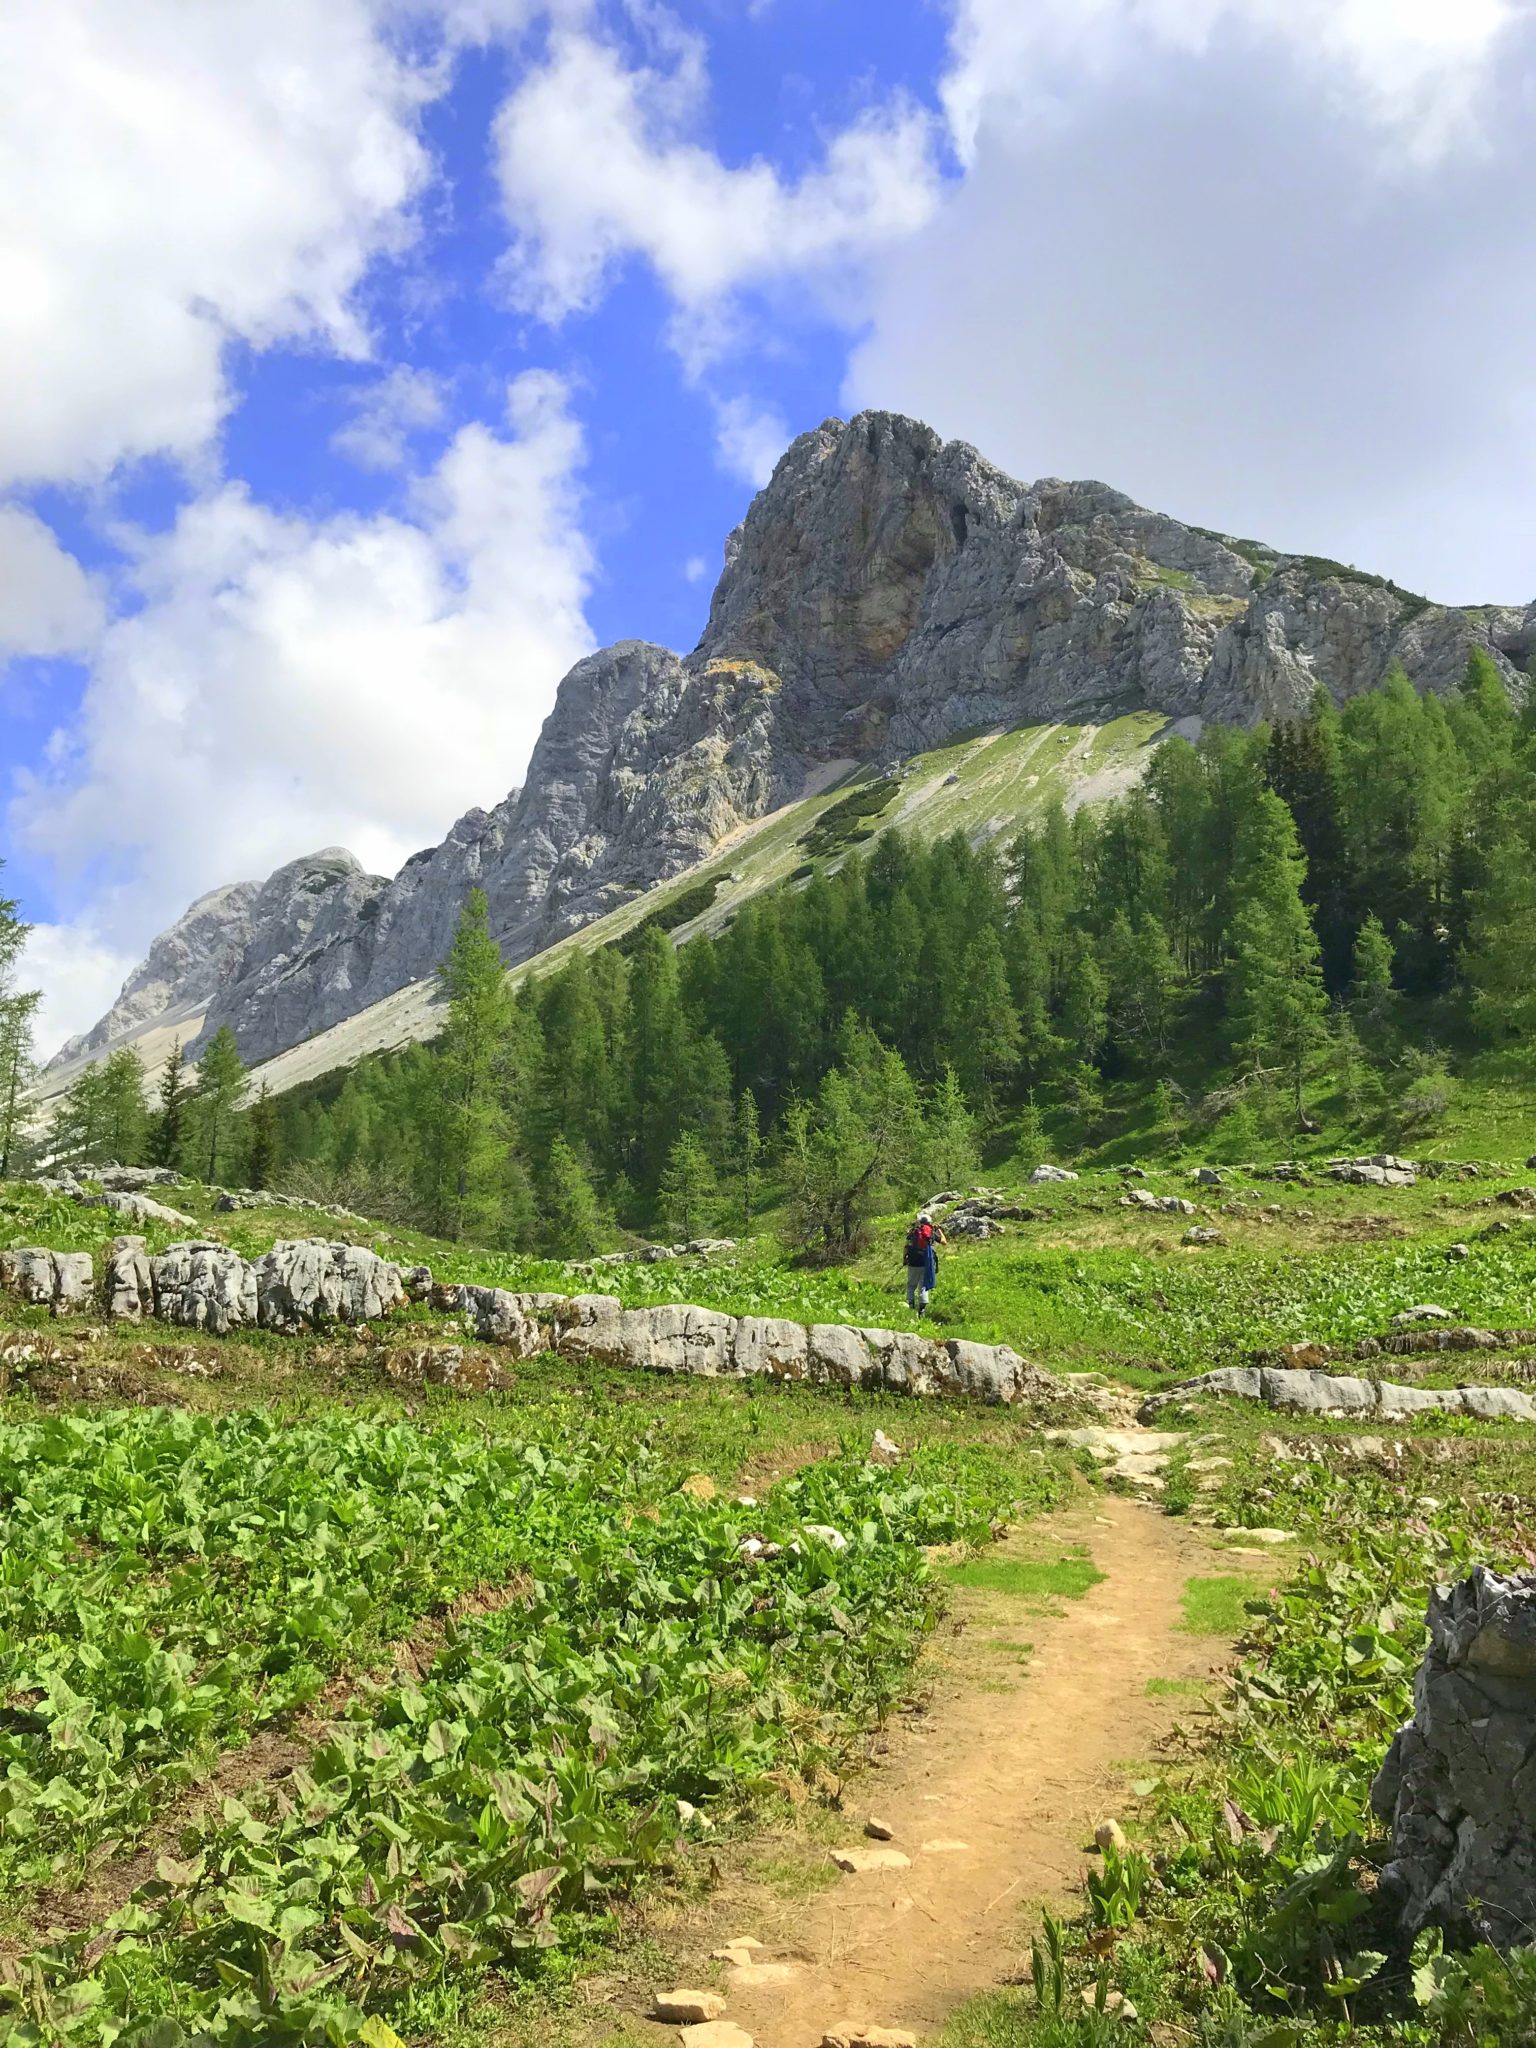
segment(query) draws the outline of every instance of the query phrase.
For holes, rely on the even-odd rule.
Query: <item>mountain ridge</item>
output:
[[[286,863],[262,884],[235,884],[225,922],[198,911],[226,892],[212,891],[158,938],[111,1012],[53,1063],[116,1044],[207,995],[200,1041],[228,1024],[249,1063],[262,1061],[429,976],[447,948],[465,891],[482,886],[507,963],[513,966],[695,865],[729,836],[795,799],[830,766],[886,766],[978,729],[1093,717],[1112,707],[1245,723],[1300,711],[1320,683],[1341,700],[1375,684],[1395,659],[1422,690],[1454,688],[1473,646],[1486,648],[1512,686],[1536,647],[1536,606],[1438,607],[1377,577],[1184,524],[1098,482],[1014,481],[968,446],[894,413],[864,413],[799,435],[732,535],[701,640],[686,658],[646,641],[621,641],[583,658],[562,681],[521,785],[489,810],[474,808],[390,878],[369,875],[341,848]]]

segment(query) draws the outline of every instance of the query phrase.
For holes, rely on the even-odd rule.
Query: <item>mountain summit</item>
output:
[[[469,810],[438,845],[413,856],[392,880],[366,875],[349,853],[334,848],[200,900],[154,947],[106,1018],[58,1057],[70,1060],[207,1005],[202,1037],[229,1024],[248,1063],[262,1061],[429,974],[447,950],[466,889],[483,887],[505,959],[512,965],[699,861],[728,834],[858,765],[891,763],[977,728],[1093,718],[1132,709],[1242,723],[1299,712],[1320,684],[1341,700],[1376,684],[1395,660],[1423,691],[1454,688],[1473,646],[1487,648],[1510,683],[1536,648],[1536,606],[1443,607],[1350,568],[1183,525],[1095,482],[1015,482],[972,450],[900,415],[875,412],[828,422],[794,440],[730,540],[704,634],[691,656],[630,640],[582,659],[562,681],[520,787],[489,811]]]

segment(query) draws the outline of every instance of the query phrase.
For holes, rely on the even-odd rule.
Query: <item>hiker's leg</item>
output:
[[[920,1269],[910,1266],[906,1269],[907,1277],[907,1301],[909,1309],[915,1306],[920,1283]]]

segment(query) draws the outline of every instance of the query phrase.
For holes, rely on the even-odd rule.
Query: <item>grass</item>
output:
[[[1071,1555],[1051,1560],[1027,1560],[984,1556],[945,1568],[945,1575],[951,1584],[967,1589],[1036,1600],[1083,1598],[1105,1576],[1086,1555]]]
[[[1250,1608],[1261,1591],[1258,1582],[1249,1577],[1220,1576],[1216,1577],[1193,1577],[1186,1582],[1182,1600],[1184,1619],[1182,1626],[1189,1633],[1235,1639],[1243,1634],[1250,1620]]]
[[[1154,1698],[1199,1696],[1204,1690],[1202,1681],[1194,1679],[1178,1679],[1155,1676],[1147,1681],[1144,1689],[1145,1697]]]

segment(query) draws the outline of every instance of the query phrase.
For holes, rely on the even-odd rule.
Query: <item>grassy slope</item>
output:
[[[979,839],[1006,833],[1054,799],[1070,803],[1083,793],[1102,799],[1130,785],[1167,721],[1155,713],[1137,712],[1099,724],[1042,725],[980,735],[914,758],[903,770],[900,798],[873,824],[874,839],[895,825],[926,838],[959,830]],[[680,942],[698,931],[716,931],[747,898],[790,877],[806,856],[800,842],[819,817],[871,771],[862,771],[774,814],[725,841],[707,860],[545,950],[515,972],[542,974],[556,970],[572,953],[609,943],[695,886],[714,880],[721,885],[711,909],[677,929]],[[432,1035],[436,1028],[430,983],[420,982],[266,1063],[257,1074],[277,1093],[378,1050]]]

